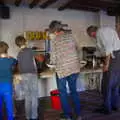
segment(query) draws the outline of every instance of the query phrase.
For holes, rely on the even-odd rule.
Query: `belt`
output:
[[[115,58],[116,54],[120,53],[120,50],[116,50],[112,52],[111,55],[113,59]]]
[[[120,52],[120,50],[114,50],[116,51],[112,51],[115,52]]]

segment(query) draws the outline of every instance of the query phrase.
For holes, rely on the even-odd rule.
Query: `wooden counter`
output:
[[[52,76],[56,73],[55,72],[54,70],[47,69],[49,70],[47,70],[43,72],[39,73],[41,79],[42,78],[49,78],[54,77]]]
[[[81,73],[102,73],[102,68],[90,69],[89,69],[83,68],[85,69],[81,69],[80,72]]]
[[[49,69],[41,73],[39,73],[41,79],[42,78],[49,78],[54,77],[52,76],[56,73],[54,72],[56,71],[52,70]],[[89,69],[83,68],[85,69],[81,69],[80,72],[81,73],[85,74],[86,72],[86,74],[89,73],[102,73],[102,69],[101,68],[93,69]]]

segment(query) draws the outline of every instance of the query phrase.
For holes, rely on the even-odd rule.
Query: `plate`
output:
[[[80,68],[83,68],[87,63],[87,61],[82,61],[84,60],[80,61]]]
[[[55,65],[51,64],[45,64],[50,68],[55,68]]]

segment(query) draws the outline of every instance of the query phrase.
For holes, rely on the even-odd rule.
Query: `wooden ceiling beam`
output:
[[[37,5],[40,1],[41,0],[34,0],[29,4],[29,8],[31,8],[31,9]]]
[[[107,10],[107,14],[111,16],[120,16],[120,4],[118,7],[114,8],[108,8]]]
[[[40,8],[46,9],[44,8],[46,8],[50,5],[56,2],[58,0],[47,0],[47,1],[42,3],[40,6]]]
[[[82,10],[87,11],[96,12],[101,11],[99,10],[101,9],[92,7],[84,6],[80,5],[82,6],[76,7],[69,7],[69,9],[71,9]]]
[[[68,1],[57,9],[60,11],[64,10],[71,4],[72,0],[68,0]]]
[[[69,0],[71,1],[67,1],[69,2],[63,5],[58,8],[59,11],[69,8],[74,8],[75,10],[75,6],[78,10],[79,8],[82,9],[80,8],[84,9],[85,7],[85,10],[88,6],[88,9],[93,9],[94,12],[94,9],[97,9],[95,8],[100,9],[106,9],[110,7],[114,8],[118,6],[118,3],[113,2],[115,3],[112,2],[114,1],[110,1],[96,0],[88,0],[90,1],[86,0]]]
[[[114,8],[118,6],[118,4],[114,4],[112,3],[111,5],[109,1],[109,5],[107,2],[105,2],[98,0],[99,1],[91,0],[92,1],[84,0],[79,0],[81,1],[77,0],[72,2],[71,1],[71,5],[70,3],[68,7],[67,5],[68,8],[73,6],[74,8],[74,6],[78,8],[78,7],[82,5],[82,6],[93,7],[104,9],[106,9],[110,7],[113,7]]]
[[[5,5],[4,0],[0,0],[0,5],[4,6]]]
[[[14,4],[16,5],[14,6],[20,6],[20,5],[22,1],[23,0],[15,0]]]
[[[96,0],[88,0],[90,1],[86,0],[79,0],[81,1],[77,0],[76,1],[76,3],[79,4],[87,4],[92,6],[93,4],[93,6],[102,7],[108,7],[106,6],[114,7],[118,5],[118,3],[110,1]]]

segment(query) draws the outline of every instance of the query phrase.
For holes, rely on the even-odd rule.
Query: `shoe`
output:
[[[39,120],[37,118],[35,119],[29,119],[32,120]]]
[[[97,108],[99,109],[95,109],[93,112],[101,113],[102,114],[107,114],[105,115],[110,114],[111,114],[111,111],[109,111],[104,108]]]
[[[62,118],[59,120],[72,120],[74,119],[68,118]]]
[[[72,113],[71,116],[68,118],[66,118],[64,114],[65,113],[60,113],[60,120],[74,120],[72,116]]]
[[[112,110],[115,111],[119,111],[119,108],[113,107],[112,106]]]
[[[78,116],[76,120],[82,120],[82,117],[80,116]]]

